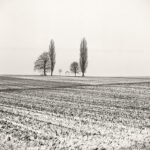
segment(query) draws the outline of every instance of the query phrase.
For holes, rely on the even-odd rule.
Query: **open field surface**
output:
[[[0,150],[49,150],[102,150],[103,147],[107,150],[150,150],[150,78],[86,78],[60,77],[23,76],[11,77],[1,76],[0,79]]]
[[[12,77],[27,79],[39,80],[50,81],[54,81],[63,83],[67,82],[68,84],[68,82],[82,84],[96,85],[103,84],[107,84],[128,83],[147,82],[150,82],[150,77],[84,77],[86,78],[79,77],[75,77],[77,78],[70,76],[53,76],[53,78],[52,78],[49,76],[43,77],[45,76],[29,75],[24,76],[22,75],[17,75],[19,76],[14,76]]]

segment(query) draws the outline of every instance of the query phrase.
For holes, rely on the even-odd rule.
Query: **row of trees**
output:
[[[43,52],[38,58],[35,62],[34,67],[35,72],[36,70],[43,73],[45,77],[50,70],[51,74],[52,77],[53,74],[56,62],[56,58],[55,45],[54,40],[51,40],[50,43],[49,47],[49,51],[47,52]],[[75,75],[75,77],[77,73],[82,72],[82,75],[84,78],[85,74],[88,64],[88,55],[87,42],[85,38],[84,37],[81,41],[80,48],[80,57],[79,62],[80,63],[76,62],[71,63],[70,67],[70,71],[74,73]]]
[[[55,45],[54,40],[51,40],[50,43],[49,48],[49,52],[43,52],[38,58],[35,62],[34,66],[34,70],[36,70],[40,72],[44,72],[43,73],[45,77],[50,70],[51,74],[52,77],[53,73],[55,66],[56,60]]]

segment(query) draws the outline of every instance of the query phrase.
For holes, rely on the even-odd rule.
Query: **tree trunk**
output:
[[[52,77],[53,73],[51,70],[51,75]]]
[[[44,62],[44,76],[46,76],[46,62]]]
[[[76,76],[76,71],[75,73],[75,78]]]
[[[85,76],[83,71],[82,76],[83,78]]]
[[[44,67],[44,76],[46,76],[46,69]]]

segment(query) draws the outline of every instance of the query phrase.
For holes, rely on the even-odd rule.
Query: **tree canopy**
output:
[[[36,70],[43,73],[44,75],[45,76],[46,76],[48,71],[50,71],[50,61],[48,52],[43,52],[38,58],[35,62],[34,65],[34,70]]]
[[[50,42],[49,49],[49,53],[50,63],[50,67],[51,75],[52,77],[55,66],[56,60],[55,59],[56,55],[55,50],[55,45],[54,40],[51,40]]]
[[[79,72],[79,64],[76,62],[72,62],[74,63],[71,63],[70,67],[70,71],[74,73],[76,77],[77,72],[78,74]]]
[[[83,38],[80,45],[80,61],[79,59],[80,63],[80,67],[82,74],[83,78],[86,71],[88,64],[88,55],[87,42],[85,38]]]

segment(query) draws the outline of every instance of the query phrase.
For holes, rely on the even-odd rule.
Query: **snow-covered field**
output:
[[[149,81],[150,83],[150,77],[83,77],[85,78],[78,76],[80,77],[64,76],[53,76],[51,79],[51,76],[36,76],[38,75],[32,76],[28,75],[24,76],[23,75],[21,76],[12,76],[14,77],[26,79],[40,80],[49,81],[63,82],[63,83],[67,82],[67,83],[69,82],[74,83],[78,83],[94,85],[105,84],[110,84],[115,83],[113,84],[120,83],[132,83],[143,82],[147,82]]]
[[[57,76],[53,77],[24,76],[8,77],[1,76],[0,79],[0,150],[83,150],[150,150],[150,78],[108,78],[104,77],[99,78],[61,77]]]

